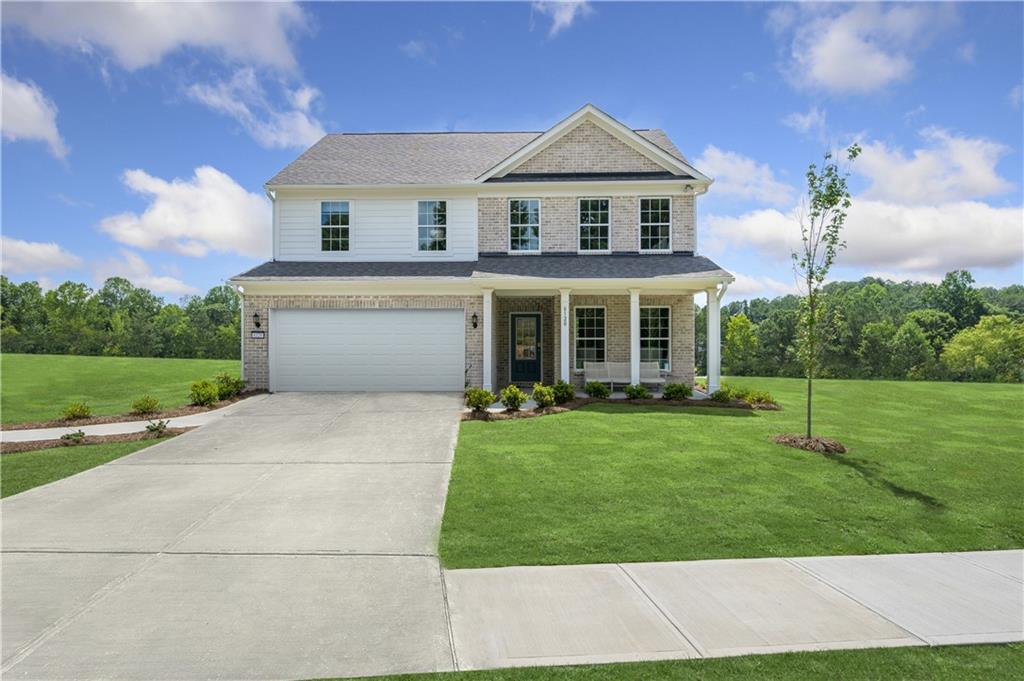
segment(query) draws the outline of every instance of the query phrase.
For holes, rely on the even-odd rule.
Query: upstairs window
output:
[[[446,201],[431,201],[418,201],[418,251],[447,251],[446,224]]]
[[[540,251],[540,199],[509,199],[509,251]]]
[[[640,251],[671,251],[670,239],[671,225],[671,198],[640,198]]]
[[[348,251],[350,243],[349,220],[350,220],[349,201],[326,201],[321,203],[321,251],[327,252],[332,251]]]
[[[579,251],[606,251],[610,250],[609,225],[609,199],[584,198],[579,200],[578,210],[579,222]]]
[[[640,307],[640,357],[642,362],[658,362],[660,370],[666,371],[671,368],[671,312],[669,307]]]

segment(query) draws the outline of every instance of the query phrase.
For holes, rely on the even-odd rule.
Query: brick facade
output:
[[[511,336],[510,315],[514,312],[536,312],[541,314],[541,381],[550,385],[557,377],[558,347],[558,329],[555,325],[558,308],[558,299],[554,297],[496,297],[494,306],[495,320],[494,364],[496,371],[495,388],[500,389],[510,383],[510,358]]]
[[[532,173],[620,172],[664,172],[664,167],[645,156],[592,122],[586,121],[569,131],[559,139],[512,170],[509,174]]]

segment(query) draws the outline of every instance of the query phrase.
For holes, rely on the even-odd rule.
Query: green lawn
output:
[[[0,497],[7,497],[47,483],[55,481],[122,457],[149,446],[156,444],[160,440],[141,440],[129,442],[120,442],[91,445],[63,446],[50,449],[4,454],[0,458]]]
[[[1024,644],[941,647],[929,648],[922,647],[777,654],[726,658],[564,667],[505,669],[489,671],[374,677],[380,681],[614,681],[625,679],[696,681],[767,679],[799,680],[810,679],[842,679],[846,681],[889,679],[932,681],[948,681],[1003,679],[1024,679]]]
[[[171,408],[188,404],[189,383],[200,378],[211,379],[218,372],[225,371],[237,376],[240,368],[238,360],[216,360],[4,354],[0,358],[0,402],[0,421],[5,424],[57,419],[67,404],[82,400],[91,406],[95,415],[127,413],[132,401],[146,393],[159,399],[162,407]]]
[[[550,564],[1021,548],[1024,541],[1024,385],[851,381],[817,382],[817,434],[838,438],[850,448],[848,455],[830,458],[773,444],[769,435],[801,431],[804,383],[794,379],[750,378],[728,382],[769,389],[786,408],[778,413],[702,408],[637,407],[603,403],[560,415],[490,423],[463,422],[459,437],[440,541],[441,558],[448,568],[535,564]]]

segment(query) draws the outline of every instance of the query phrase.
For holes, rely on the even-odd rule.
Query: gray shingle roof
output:
[[[471,181],[543,133],[534,131],[517,132],[374,133],[352,133],[328,134],[273,177],[267,185],[336,185],[421,184],[447,184]],[[685,162],[685,158],[662,130],[636,130],[639,135]]]
[[[660,255],[622,254],[600,255],[502,255],[484,256],[476,261],[456,262],[446,261],[360,262],[331,261],[324,262],[269,261],[235,277],[235,279],[287,278],[431,277],[447,277],[482,278],[492,276],[516,276],[541,278],[624,279],[706,274],[725,274],[716,263],[702,256],[679,253]]]

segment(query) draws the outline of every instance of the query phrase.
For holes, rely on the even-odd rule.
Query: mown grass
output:
[[[1024,386],[1013,385],[851,381],[817,381],[815,433],[839,439],[851,449],[844,457],[829,457],[780,446],[768,440],[772,434],[802,431],[804,382],[793,379],[747,378],[727,383],[769,389],[786,409],[777,413],[702,408],[684,409],[597,404],[573,412],[533,419],[462,423],[440,539],[441,558],[448,568],[518,565],[1021,548],[1024,542]]]
[[[91,407],[94,415],[126,414],[133,401],[146,393],[160,400],[161,408],[175,408],[189,403],[189,384],[196,379],[209,378],[222,371],[238,376],[240,366],[238,360],[102,357],[57,355],[2,354],[0,358],[0,420],[4,424],[44,421],[59,418],[64,407],[73,402],[85,402]]]
[[[122,457],[154,444],[161,440],[146,440],[89,445],[65,446],[55,448],[5,454],[0,457],[0,497],[7,497],[78,473]]]

